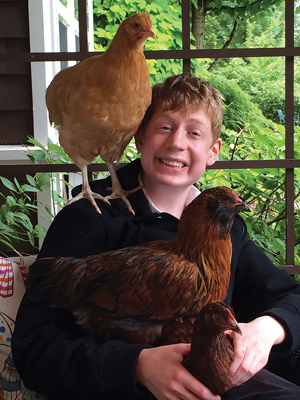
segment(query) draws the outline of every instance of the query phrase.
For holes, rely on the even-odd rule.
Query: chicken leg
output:
[[[104,197],[97,193],[93,192],[92,191],[89,184],[88,180],[87,169],[87,165],[84,165],[81,169],[83,182],[82,185],[82,189],[80,193],[70,200],[68,201],[67,205],[68,205],[81,199],[84,198],[88,199],[91,203],[96,211],[101,214],[101,212],[94,199],[95,198],[99,199],[103,201],[108,204],[110,204],[106,197]]]
[[[134,210],[133,210],[129,201],[127,198],[128,195],[135,192],[140,189],[141,189],[141,186],[129,191],[123,190],[118,178],[117,175],[114,164],[110,162],[106,162],[106,164],[110,173],[112,185],[112,188],[107,188],[112,190],[111,195],[105,197],[106,200],[111,199],[117,198],[121,198],[123,202],[127,205],[129,211],[134,215],[135,215]]]

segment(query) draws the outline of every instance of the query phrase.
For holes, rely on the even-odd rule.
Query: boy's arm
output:
[[[108,391],[116,393],[115,398],[126,398],[125,393],[130,399],[143,393],[142,399],[154,397],[145,389],[135,383],[136,364],[141,350],[148,346],[138,345],[129,345],[122,342],[112,341],[105,343],[86,335],[76,323],[72,313],[68,311],[51,307],[45,302],[33,302],[25,295],[19,310],[12,342],[13,354],[17,367],[27,386],[41,393],[62,393],[61,398],[67,399],[72,393],[74,398],[93,399]],[[147,221],[130,218],[119,213],[113,216],[107,214],[99,215],[94,212],[88,201],[80,201],[64,208],[55,219],[48,232],[41,250],[39,257],[54,256],[69,256],[82,257],[119,247],[123,247],[137,241],[146,241],[161,235],[174,235],[163,227],[154,228],[158,224],[170,223],[161,218],[157,221]],[[177,225],[177,219],[171,218],[172,228],[175,236]],[[108,211],[114,214],[115,210],[111,207]]]
[[[247,380],[267,364],[271,352],[280,357],[287,355],[300,346],[299,318],[300,314],[300,284],[284,270],[278,269],[252,241],[247,240],[244,222],[238,216],[232,233],[232,237],[235,261],[233,267],[235,281],[232,293],[232,305],[236,313],[239,324],[243,332],[243,336],[232,334],[235,350],[235,360],[232,366],[231,373],[235,383],[240,384]]]
[[[235,222],[232,235],[233,249],[233,264],[232,271],[234,282],[230,300],[239,322],[249,322],[264,315],[270,316],[277,320],[283,327],[286,333],[286,337],[285,342],[273,349],[283,355],[293,350],[300,345],[299,316],[300,318],[300,283],[286,271],[282,270],[275,266],[265,254],[251,241],[247,239],[247,234],[244,222],[239,215]]]
[[[154,399],[151,395],[136,384],[135,379],[136,364],[140,353],[147,346],[141,345],[130,345],[117,341],[102,342],[93,337],[86,335],[75,322],[72,314],[68,311],[52,307],[42,302],[32,302],[25,296],[21,305],[12,341],[13,355],[16,366],[27,388],[32,389],[42,394],[51,395],[58,399],[80,398],[85,399],[95,399],[108,394],[116,398],[133,398]]]

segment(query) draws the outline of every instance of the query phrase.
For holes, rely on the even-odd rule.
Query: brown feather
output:
[[[233,386],[228,372],[233,361],[233,346],[231,341],[224,332],[231,330],[236,332],[242,334],[233,315],[233,310],[223,303],[218,302],[207,304],[200,312],[194,322],[194,326],[191,344],[191,349],[189,355],[184,359],[183,364],[195,377],[215,394],[221,395],[227,391]]]
[[[47,258],[36,261],[31,268],[31,278],[35,283],[29,292],[33,299],[46,296],[47,288],[51,288],[51,298],[59,306],[71,309],[78,318],[78,323],[83,325],[86,329],[106,339],[117,338],[132,342],[150,343],[156,345],[169,341],[166,327],[175,320],[197,315],[201,308],[209,301],[223,301],[226,295],[230,277],[231,250],[224,249],[231,248],[230,231],[235,213],[245,204],[240,200],[236,200],[231,189],[225,188],[214,188],[205,191],[186,207],[179,222],[178,233],[175,240],[150,242],[85,258],[81,260],[70,258]],[[220,218],[227,224],[226,229],[220,224]],[[193,224],[187,225],[186,221],[192,218]]]
[[[151,21],[149,15],[145,13],[138,13],[126,19],[120,26],[107,51],[101,55],[88,58],[73,66],[60,71],[51,82],[46,92],[46,102],[49,112],[49,118],[58,130],[60,144],[75,163],[82,170],[96,158],[99,154],[105,162],[112,163],[119,160],[123,153],[125,148],[135,134],[147,108],[151,101],[151,90],[148,67],[143,51],[144,44],[149,36],[155,37],[151,27]],[[88,181],[83,183],[88,186]],[[115,173],[113,179],[117,179]]]

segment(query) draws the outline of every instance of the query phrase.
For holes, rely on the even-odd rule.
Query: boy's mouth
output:
[[[168,160],[160,158],[159,160],[164,164],[171,167],[178,168],[182,168],[186,165],[183,162],[175,161]]]

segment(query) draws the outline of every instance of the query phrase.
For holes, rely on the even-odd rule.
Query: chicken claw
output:
[[[92,191],[89,184],[88,179],[87,170],[87,166],[83,165],[81,169],[83,182],[82,187],[82,189],[80,193],[70,200],[68,201],[66,205],[68,205],[77,201],[83,198],[85,198],[89,200],[96,211],[97,213],[102,214],[94,199],[96,198],[101,200],[110,205],[110,203],[106,197],[100,195],[100,194],[93,192]]]
[[[83,198],[85,198],[89,200],[96,211],[97,212],[100,214],[102,214],[94,199],[96,198],[101,200],[110,205],[110,202],[106,199],[108,198],[104,197],[97,193],[90,191],[92,190],[88,187],[80,192],[80,193],[73,198],[67,202],[67,206],[68,205],[79,200]]]
[[[117,176],[115,168],[113,163],[107,162],[106,163],[106,164],[110,173],[112,183],[112,187],[108,187],[107,190],[111,190],[112,192],[111,194],[105,197],[106,200],[110,199],[121,198],[123,202],[127,205],[128,210],[134,215],[135,215],[135,213],[128,199],[127,198],[128,195],[133,193],[142,188],[142,186],[139,186],[129,191],[123,189],[121,185]]]

